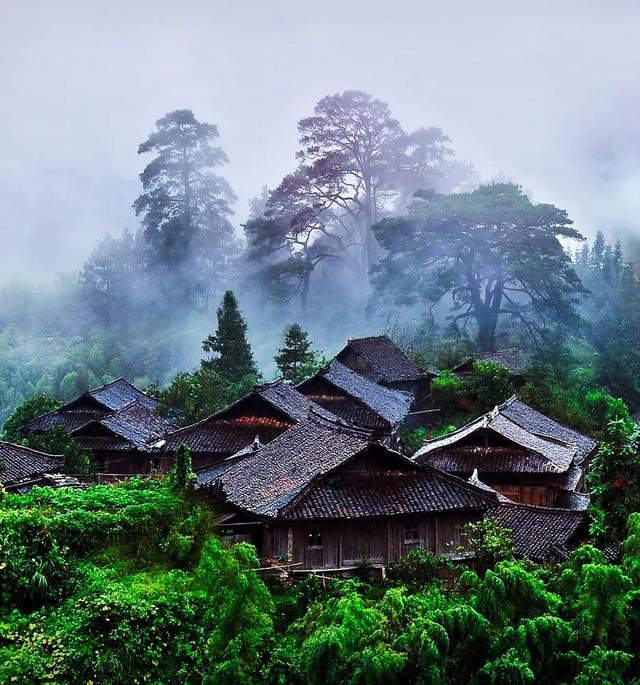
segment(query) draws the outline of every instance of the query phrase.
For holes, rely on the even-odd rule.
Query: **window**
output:
[[[421,542],[420,541],[418,528],[408,528],[410,529],[405,529],[404,534],[404,544],[413,544]]]
[[[323,544],[322,538],[322,534],[320,530],[313,530],[308,533],[307,539],[307,548],[313,549],[322,548]]]

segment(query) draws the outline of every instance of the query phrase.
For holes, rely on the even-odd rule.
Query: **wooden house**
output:
[[[384,568],[417,547],[439,554],[455,553],[461,542],[460,529],[466,522],[479,520],[488,509],[497,505],[496,495],[450,475],[422,467],[375,441],[370,433],[313,415],[289,429],[266,445],[231,458],[198,474],[198,487],[208,492],[222,512],[222,528],[236,540],[245,539],[257,545],[259,556],[277,566],[284,564],[296,571],[320,570],[340,572],[365,563]]]
[[[506,503],[488,512],[487,517],[495,521],[502,527],[511,532],[516,557],[527,558],[540,563],[565,561],[572,550],[589,541],[589,530],[590,518],[586,511],[557,508],[549,508],[522,504]]]
[[[399,428],[408,417],[413,399],[412,395],[403,391],[392,390],[377,384],[358,374],[334,359],[327,368],[297,386],[298,390],[309,399],[352,425],[374,431],[393,440]]]
[[[526,369],[530,362],[530,356],[516,349],[508,349],[499,351],[492,351],[474,354],[466,359],[460,364],[453,368],[453,373],[462,378],[466,378],[472,376],[475,372],[475,363],[484,361],[497,363],[505,368],[510,374],[516,388],[521,386],[524,382],[524,377]]]
[[[172,422],[158,415],[139,399],[135,399],[125,406],[110,413],[94,418],[70,432],[70,437],[94,457],[96,464],[96,471],[101,473],[120,474],[148,473],[152,471],[166,471],[172,460],[168,454],[161,451],[158,444],[168,433],[177,427]]]
[[[167,435],[162,448],[165,453],[172,454],[183,444],[187,445],[192,453],[194,467],[198,468],[217,463],[237,453],[255,446],[267,444],[300,421],[308,417],[311,411],[332,419],[338,419],[283,380],[268,384],[257,386],[249,393],[219,412],[196,423],[174,431]]]
[[[429,404],[431,380],[437,375],[435,371],[429,371],[421,368],[411,359],[390,339],[386,336],[374,336],[362,338],[349,339],[346,345],[335,357],[338,361],[357,373],[373,382],[395,390],[410,392],[414,400],[413,410],[427,409]]]
[[[522,424],[535,418],[530,408],[513,400],[453,432],[427,442],[413,457],[417,463],[434,467],[467,479],[476,471],[481,481],[515,502],[544,506],[554,506],[557,498],[577,489],[583,478],[582,451],[587,448],[586,440],[582,442],[582,447],[559,436],[570,437],[566,432],[551,434],[551,426],[545,423],[547,432],[536,433],[516,422],[512,417],[518,415]]]
[[[0,442],[0,485],[7,491],[18,493],[27,493],[35,486],[50,486],[54,487],[65,486],[77,487],[81,484],[63,474],[64,464],[62,456],[51,455],[22,446],[6,442]]]
[[[95,419],[99,419],[123,408],[135,401],[151,410],[157,408],[158,402],[141,391],[123,378],[119,379],[87,392],[56,410],[37,417],[25,423],[20,430],[25,434],[46,432],[57,426],[61,426],[70,433],[78,428]]]

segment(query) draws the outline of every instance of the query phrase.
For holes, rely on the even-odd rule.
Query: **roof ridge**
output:
[[[351,433],[357,435],[370,436],[374,435],[374,431],[346,423],[345,421],[336,416],[335,419],[327,417],[317,412],[311,401],[310,404],[307,419],[317,424],[322,425],[334,426],[336,430],[340,432]]]
[[[567,514],[568,513],[577,517],[580,517],[588,515],[586,510],[565,509],[558,507],[550,507],[530,504],[509,500],[500,504],[501,507],[510,507],[536,511],[542,513],[550,514],[555,513]]]
[[[60,461],[64,460],[64,454],[56,455],[52,454],[41,451],[18,443],[14,443],[9,441],[0,440],[0,446],[5,445],[27,451],[37,455],[43,456],[49,458]]]

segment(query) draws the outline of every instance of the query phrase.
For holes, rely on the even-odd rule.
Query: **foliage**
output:
[[[639,445],[640,433],[623,402],[613,400],[609,403],[607,414],[608,419],[603,438],[593,459],[587,478],[592,497],[594,521],[592,531],[600,541],[621,542],[626,535],[626,522],[629,515],[640,510],[640,460]]]
[[[453,161],[448,139],[439,128],[432,127],[407,134],[392,115],[389,105],[363,91],[350,90],[323,98],[316,104],[313,114],[298,121],[300,149],[297,154],[299,166],[282,180],[278,187],[268,194],[264,208],[244,226],[248,241],[248,258],[260,264],[261,283],[278,302],[288,301],[299,295],[302,305],[306,307],[313,281],[321,282],[318,274],[327,276],[321,288],[316,287],[316,294],[321,300],[328,282],[345,283],[360,296],[367,293],[368,271],[380,255],[371,227],[390,205],[404,208],[407,199],[417,188],[438,186],[442,189],[463,183],[472,175],[470,166]]]
[[[44,394],[40,393],[32,396],[20,403],[6,420],[3,426],[3,438],[8,441],[16,441],[20,434],[20,428],[28,421],[41,415],[58,409],[61,405],[59,401]]]
[[[438,376],[432,380],[431,389],[434,400],[436,404],[447,416],[458,409],[458,399],[468,393],[468,383],[452,372],[447,370],[440,372]]]
[[[208,336],[203,342],[203,351],[217,355],[217,357],[203,362],[203,366],[213,369],[226,381],[230,383],[239,383],[248,377],[254,377],[258,375],[249,343],[247,339],[247,324],[240,311],[238,300],[232,291],[227,290],[217,311],[218,326],[215,335]]]
[[[86,475],[94,473],[95,469],[95,463],[93,458],[89,453],[85,451],[76,443],[69,439],[69,442],[64,449],[63,453],[64,459],[64,468],[66,473],[80,475]]]
[[[287,326],[284,331],[284,346],[279,349],[274,359],[283,379],[296,384],[304,380],[315,373],[319,368],[323,361],[322,357],[312,350],[308,334],[299,324],[294,323]]]
[[[470,386],[471,394],[476,401],[476,409],[481,412],[487,411],[507,400],[514,393],[514,386],[511,374],[508,369],[498,363],[490,361],[475,361],[474,366],[474,372],[471,378]]]
[[[438,570],[448,565],[444,559],[426,551],[425,549],[419,547],[412,550],[405,556],[390,566],[388,570],[388,575],[389,579],[399,581],[404,584],[409,586],[416,585],[424,585],[431,581],[436,575]]]
[[[219,136],[217,126],[198,121],[192,111],[184,109],[168,113],[156,122],[156,128],[138,148],[138,154],[152,153],[156,156],[147,165],[140,176],[144,191],[134,202],[136,214],[142,216],[147,261],[155,272],[156,282],[170,302],[179,303],[182,297],[209,310],[214,294],[221,287],[220,276],[228,271],[228,262],[235,249],[232,226],[228,219],[235,196],[225,179],[215,173],[215,168],[228,161],[224,151],[213,143]]]
[[[183,493],[190,492],[195,487],[196,475],[193,471],[191,451],[187,445],[183,444],[176,450],[175,456],[175,460],[169,475],[169,481],[174,492],[179,493]]]
[[[182,425],[186,425],[200,420],[220,410],[243,395],[258,380],[252,378],[244,379],[244,383],[232,384],[221,377],[215,370],[206,367],[202,367],[192,372],[179,372],[171,381],[166,388],[152,388],[152,394],[160,401],[159,412],[164,415],[172,418]]]
[[[637,570],[640,566],[639,515],[632,517],[622,566],[609,565],[600,551],[591,547],[578,548],[563,565],[544,567],[504,559],[481,575],[466,569],[450,587],[432,579],[446,562],[418,549],[392,567],[389,580],[379,584],[334,580],[325,587],[315,578],[270,592],[257,573],[258,560],[254,548],[244,543],[228,547],[212,534],[211,509],[194,497],[181,497],[166,480],[140,479],[115,486],[92,486],[85,490],[37,488],[28,495],[6,495],[0,504],[0,681],[83,684],[90,681],[118,685],[135,682],[181,683],[328,683],[347,685],[378,683],[558,683],[632,682],[640,673],[634,638],[640,632],[640,615],[637,609]]]
[[[500,561],[513,558],[514,550],[513,537],[511,531],[492,519],[484,519],[477,522],[471,522],[464,525],[461,530],[461,535],[465,543],[464,547],[465,551],[471,551],[480,566],[484,568],[491,566]]]
[[[401,429],[400,434],[401,442],[404,453],[412,455],[423,446],[426,436],[426,430],[424,427],[420,427],[414,430],[410,430],[403,426]]]
[[[570,327],[579,323],[575,307],[584,288],[558,238],[584,239],[573,227],[565,211],[550,205],[532,204],[521,188],[512,184],[483,185],[472,192],[446,195],[429,192],[420,193],[411,206],[408,217],[386,218],[372,229],[386,254],[374,270],[374,279],[378,293],[400,305],[420,303],[433,307],[447,296],[452,298],[450,322],[457,334],[466,333],[470,322],[474,322],[477,340],[481,349],[493,349],[499,322],[505,319],[534,339],[545,335],[549,323]]]

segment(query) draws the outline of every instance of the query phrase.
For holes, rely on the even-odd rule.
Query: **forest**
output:
[[[530,405],[601,441],[588,479],[593,497],[591,540],[562,563],[544,565],[517,559],[507,531],[485,526],[466,529],[479,563],[462,565],[416,550],[375,581],[365,566],[347,580],[310,577],[294,585],[262,574],[255,549],[246,543],[228,546],[217,535],[214,510],[193,487],[189,465],[178,465],[167,475],[81,489],[36,488],[23,496],[0,491],[0,683],[329,683],[640,683],[640,483],[639,431],[633,417],[640,408],[640,253],[636,241],[606,225],[588,240],[564,208],[538,201],[514,180],[480,178],[472,163],[459,159],[446,132],[429,124],[406,131],[387,104],[365,91],[351,90],[321,98],[297,123],[298,149],[288,174],[273,188],[263,188],[243,225],[234,224],[235,194],[224,174],[223,132],[187,108],[162,114],[138,148],[141,164],[139,195],[131,198],[140,226],[104,236],[79,268],[48,283],[10,282],[0,290],[0,422],[5,440],[18,440],[21,423],[122,375],[160,401],[161,412],[182,426],[204,418],[247,393],[256,383],[281,377],[296,383],[315,373],[351,337],[384,332],[423,368],[440,372],[433,382],[433,402],[442,412],[444,433],[473,417],[460,409],[459,397],[472,394],[476,416],[503,401],[516,389],[495,365],[479,366],[476,379],[465,384],[449,371],[474,352],[516,349],[531,359],[518,394]],[[30,446],[71,457],[67,436]],[[408,434],[404,439],[416,448],[425,434]]]

